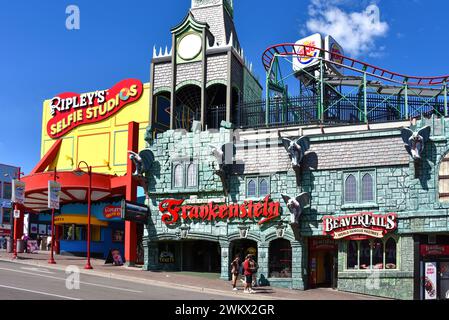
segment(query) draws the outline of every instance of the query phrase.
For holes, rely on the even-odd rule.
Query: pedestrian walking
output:
[[[237,291],[238,290],[236,286],[239,274],[240,268],[240,258],[237,254],[231,264],[232,283],[233,287],[233,291]]]
[[[253,273],[252,276],[252,287],[257,287],[257,272],[259,267],[255,259],[254,255],[251,255],[250,266],[251,269]]]
[[[244,263],[243,264],[245,279],[245,284],[244,293],[256,293],[254,292],[256,291],[252,290],[253,272],[251,261],[251,255],[248,254],[245,259]]]

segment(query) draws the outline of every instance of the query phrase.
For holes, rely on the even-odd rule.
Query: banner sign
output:
[[[424,282],[425,300],[436,300],[437,298],[437,266],[436,262],[428,262],[426,263],[425,264],[425,275]]]
[[[260,225],[276,218],[280,217],[280,203],[272,201],[270,194],[261,202],[246,201],[242,204],[228,204],[218,205],[212,202],[206,205],[195,206],[195,205],[183,205],[185,200],[181,199],[177,200],[173,199],[162,201],[159,205],[159,209],[162,214],[162,222],[168,225],[176,224],[181,216],[184,221],[189,219],[194,222],[205,221],[244,219],[261,219],[258,224]]]
[[[311,239],[309,244],[310,250],[314,251],[325,250],[337,250],[338,248],[338,242],[332,239],[326,238],[321,238],[319,239]]]
[[[112,116],[131,103],[139,100],[143,93],[143,85],[141,81],[136,79],[127,79],[120,82],[110,89],[83,94],[69,93],[63,93],[51,99],[50,106],[52,118],[47,124],[47,133],[51,138],[56,139],[65,135],[80,125],[99,122],[104,120]]]
[[[420,248],[420,252],[421,256],[449,256],[449,245],[421,245]]]
[[[107,219],[121,218],[122,214],[122,210],[121,206],[114,206],[110,205],[103,208],[103,217]]]
[[[58,183],[54,181],[48,181],[48,208],[57,210],[59,209],[60,199],[61,185]]]
[[[378,215],[368,212],[358,214],[338,217],[328,216],[323,217],[323,235],[329,235],[335,240],[348,238],[352,240],[359,240],[371,238],[383,238],[388,233],[397,229],[397,213],[390,213],[386,215],[379,214]]]
[[[293,62],[293,67],[294,71],[299,71],[306,68],[316,65],[319,61],[320,49],[323,49],[322,39],[321,35],[318,33],[313,35],[306,38],[300,40],[296,42],[295,50],[297,51],[298,56],[294,57]]]
[[[25,201],[25,183],[16,179],[15,179],[13,180],[12,181],[12,193],[11,202],[18,204],[23,205]]]

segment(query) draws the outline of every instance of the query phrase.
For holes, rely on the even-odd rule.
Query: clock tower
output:
[[[182,22],[172,29],[171,49],[159,50],[154,49],[151,71],[152,94],[150,98],[151,111],[151,122],[154,133],[161,132],[171,129],[185,129],[190,130],[194,121],[199,121],[203,130],[212,128],[219,129],[220,125],[223,120],[229,123],[236,117],[236,110],[239,103],[245,101],[260,99],[262,95],[262,88],[252,71],[252,67],[247,63],[240,45],[234,22],[234,11],[233,0],[191,0],[191,7],[187,15]]]

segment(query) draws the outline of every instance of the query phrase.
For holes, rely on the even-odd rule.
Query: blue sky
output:
[[[190,0],[171,0],[159,1],[137,0],[122,1],[112,0],[75,0],[71,1],[51,0],[36,1],[2,1],[0,12],[0,38],[2,42],[0,53],[0,115],[2,122],[0,129],[0,163],[22,166],[25,173],[29,172],[40,159],[40,142],[43,100],[62,92],[84,92],[107,88],[124,78],[136,77],[145,82],[149,81],[149,70],[153,45],[162,46],[170,45],[170,29],[182,20],[190,7]],[[314,31],[331,30],[339,34],[354,56],[375,65],[412,75],[432,75],[449,74],[449,44],[445,40],[446,14],[449,10],[449,2],[434,0],[384,0],[376,1],[354,0],[285,0],[281,1],[255,0],[234,0],[236,25],[241,43],[249,60],[253,62],[257,75],[264,77],[260,56],[268,45],[284,42],[293,42]],[[81,15],[81,30],[66,30],[66,7],[71,4],[78,5]],[[366,29],[364,18],[366,8],[374,4],[379,10],[380,16],[373,29]]]

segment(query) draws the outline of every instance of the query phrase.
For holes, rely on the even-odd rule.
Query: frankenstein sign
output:
[[[159,205],[159,210],[162,214],[162,222],[168,225],[176,224],[181,217],[184,221],[189,220],[193,222],[209,222],[218,220],[225,221],[229,221],[237,219],[250,219],[259,220],[258,224],[260,225],[276,218],[280,216],[280,203],[271,200],[271,196],[267,196],[262,202],[244,201],[243,204],[215,204],[213,201],[205,205],[182,205],[186,201],[182,199],[176,200],[177,199],[164,200]]]
[[[352,215],[336,217],[332,216],[325,216],[323,219],[323,235],[329,235],[334,239],[347,239],[358,240],[370,238],[383,238],[388,233],[397,229],[397,213],[390,213],[385,215],[377,214],[369,213],[361,213]]]

